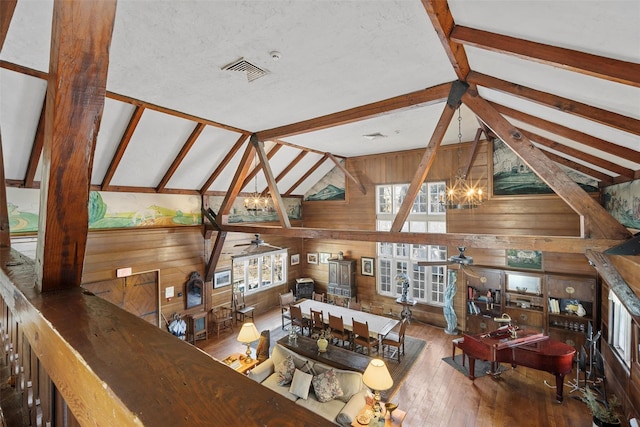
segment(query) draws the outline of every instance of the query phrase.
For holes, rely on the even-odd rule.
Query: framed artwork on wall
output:
[[[292,255],[291,256],[291,265],[298,265],[300,260],[300,255],[298,254],[294,254]]]
[[[328,263],[328,259],[331,257],[331,253],[321,252],[319,254],[319,262],[322,264],[326,264]]]
[[[318,264],[318,253],[307,253],[307,263],[310,264]]]
[[[506,261],[508,267],[529,269],[542,270],[542,252],[540,251],[529,250],[507,249],[506,252]]]
[[[213,285],[214,289],[230,285],[231,283],[231,269],[221,271],[217,272],[214,273],[214,278]]]
[[[361,275],[366,276],[374,276],[374,268],[375,260],[374,258],[366,257],[361,257]]]

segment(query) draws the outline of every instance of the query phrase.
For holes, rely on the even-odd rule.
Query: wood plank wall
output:
[[[407,183],[411,181],[424,150],[409,151],[351,158],[347,159],[346,168],[364,183],[367,194],[363,194],[347,179],[345,201],[313,202],[303,202],[303,219],[305,227],[375,230],[375,186],[379,184]],[[487,190],[488,199],[480,208],[469,210],[451,210],[447,212],[448,232],[461,233],[467,232],[495,234],[566,236],[578,236],[580,231],[579,216],[563,201],[555,195],[548,195],[532,197],[492,197]],[[328,252],[335,254],[341,250],[349,257],[358,260],[356,280],[360,298],[365,305],[382,304],[386,312],[398,312],[402,309],[393,299],[377,295],[375,277],[362,276],[359,272],[361,256],[376,258],[376,244],[363,242],[340,242],[308,239],[304,241],[303,275],[314,278],[321,292],[326,290],[327,266],[306,264],[306,252]],[[471,144],[463,143],[460,148],[456,145],[441,147],[426,181],[451,180],[466,162],[470,154]],[[595,274],[583,255],[550,253],[544,253],[544,270],[540,273]],[[469,176],[470,180],[478,183],[486,189],[491,185],[491,142],[483,141],[479,145]],[[476,265],[501,268],[506,268],[506,255],[503,249],[474,249],[472,255]],[[446,326],[441,307],[419,304],[413,309],[414,316],[423,321],[442,327]],[[458,292],[453,303],[460,325],[464,329],[465,306],[464,293]],[[456,247],[448,247],[449,254],[457,253]],[[464,283],[462,275],[459,283]]]

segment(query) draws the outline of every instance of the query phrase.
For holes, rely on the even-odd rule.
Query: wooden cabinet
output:
[[[596,281],[594,277],[548,275],[546,278],[548,290],[548,311],[549,335],[553,338],[562,341],[579,349],[585,342],[589,321],[593,325],[597,325],[595,317]]]
[[[467,300],[466,332],[472,334],[482,333],[496,329],[502,325],[492,319],[499,317],[503,314],[503,272],[496,270],[477,268],[473,268],[473,275],[464,273],[464,278],[466,282]]]
[[[355,278],[356,264],[356,260],[344,259],[328,259],[328,269],[329,273],[327,294],[344,298],[357,298],[357,290]]]
[[[545,309],[545,302],[543,276],[539,274],[516,272],[507,272],[505,275],[505,312],[512,318],[513,324],[526,329],[532,329],[541,332],[545,332],[546,328]]]

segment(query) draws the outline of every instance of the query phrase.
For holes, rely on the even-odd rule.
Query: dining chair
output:
[[[282,329],[286,328],[285,327],[285,319],[290,321],[291,319],[290,311],[290,307],[295,301],[293,291],[292,291],[279,295],[279,304],[281,309],[282,325]]]
[[[211,331],[212,333],[215,329],[218,339],[221,331],[224,330],[229,329],[233,332],[233,313],[231,307],[215,307],[211,309]]]
[[[318,333],[318,334],[322,333],[325,329],[324,319],[323,316],[323,312],[311,309],[310,310],[311,317],[310,318],[311,322],[311,326],[310,335],[314,333]]]
[[[400,364],[401,358],[405,353],[405,335],[408,319],[402,319],[400,328],[398,333],[392,331],[387,334],[382,340],[381,344],[383,349],[382,355],[384,357],[386,353],[385,349],[389,347],[393,347],[397,348],[397,359]]]
[[[361,302],[356,302],[352,300],[350,300],[348,304],[348,308],[351,309],[360,311],[362,310],[362,306]]]
[[[375,304],[377,305],[372,304],[370,307],[370,312],[373,314],[379,315],[383,315],[384,313],[384,306]]]
[[[312,295],[312,299],[316,301],[323,302],[324,302],[324,293],[315,293],[315,290]]]
[[[309,320],[304,318],[300,307],[295,305],[290,305],[291,327],[298,326],[300,329],[301,333],[304,337],[304,328],[310,329]]]
[[[350,335],[349,331],[344,328],[343,316],[334,316],[329,313],[329,326],[332,337],[338,340],[342,341],[342,348],[346,344],[350,344]]]
[[[364,351],[365,346],[367,349],[367,354],[371,356],[372,348],[374,348],[379,352],[378,348],[380,344],[380,340],[376,338],[370,336],[369,331],[368,322],[363,323],[352,319],[353,331],[353,350],[357,351],[358,344]]]
[[[236,323],[239,321],[243,323],[245,322],[246,318],[251,318],[252,321],[254,321],[254,316],[255,306],[248,306],[245,301],[244,292],[238,291],[234,291],[232,295],[234,316]]]

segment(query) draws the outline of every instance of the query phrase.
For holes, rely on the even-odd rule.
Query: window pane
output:
[[[387,213],[387,214],[392,212],[392,186],[378,186],[377,197],[377,213],[382,214]]]
[[[446,233],[446,222],[442,221],[429,221],[428,224],[428,232],[431,233]]]
[[[391,293],[391,261],[386,259],[379,259],[378,266],[378,275],[379,279],[380,291],[384,293]]]
[[[444,214],[446,211],[445,205],[446,197],[446,186],[444,182],[439,182],[437,183],[429,183],[428,186],[429,210],[429,214]]]
[[[442,304],[444,301],[444,293],[446,281],[445,280],[446,274],[445,267],[437,266],[435,267],[431,267],[431,303],[438,303]]]
[[[285,280],[285,271],[284,267],[286,264],[286,258],[284,253],[282,253],[273,255],[273,280],[274,284],[282,284]]]
[[[389,256],[389,257],[393,256],[393,244],[391,243],[380,242],[379,244],[378,242],[378,255],[381,256]]]
[[[395,264],[395,273],[394,277],[400,274],[406,274],[409,278],[408,271],[408,262],[406,261],[396,261]],[[398,283],[395,283],[395,295],[401,295],[402,293],[402,285]]]
[[[411,212],[414,213],[423,213],[423,214],[427,212],[427,188],[426,184],[423,184],[420,189],[419,192],[414,201]]]
[[[254,290],[258,288],[259,282],[259,262],[258,258],[251,258],[247,260],[247,273],[248,291]]]
[[[232,276],[234,289],[243,292],[245,291],[245,262],[243,261],[235,262],[234,260],[233,265],[233,269]]]
[[[261,263],[261,267],[260,286],[267,286],[271,285],[272,281],[272,257],[269,255],[265,256],[262,256]]]
[[[408,190],[409,184],[402,184],[400,185],[394,185],[393,190],[394,194],[393,195],[393,213],[397,213],[405,198]]]
[[[408,244],[396,244],[395,247],[395,255],[396,257],[407,258],[409,257],[410,245]]]
[[[428,246],[426,245],[413,244],[412,246],[411,253],[411,258],[414,260],[426,260],[428,259],[427,254],[428,256],[427,250]]]
[[[413,299],[422,300],[426,300],[426,287],[427,283],[426,272],[427,268],[413,264],[412,269],[413,269],[412,280],[412,295]]]

